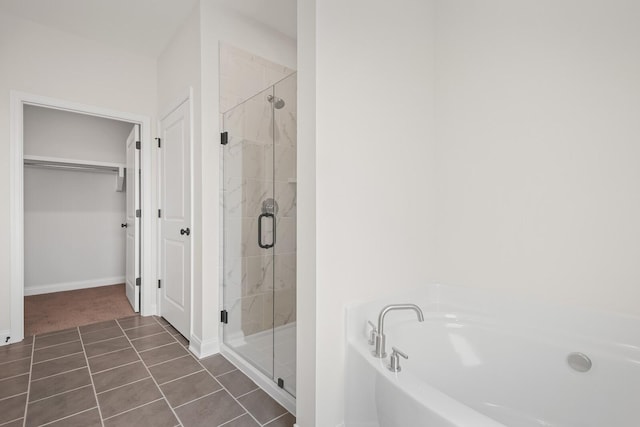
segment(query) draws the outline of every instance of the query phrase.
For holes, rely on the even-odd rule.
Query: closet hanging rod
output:
[[[69,159],[41,156],[24,155],[24,165],[28,166],[51,169],[70,170],[92,172],[107,172],[116,173],[115,191],[119,192],[125,192],[125,171],[126,165],[122,163],[118,163],[102,162],[85,160]]]
[[[58,169],[80,170],[85,171],[108,172],[115,172],[122,173],[126,165],[120,163],[102,162],[85,160],[69,159],[51,157],[24,155],[24,165]]]

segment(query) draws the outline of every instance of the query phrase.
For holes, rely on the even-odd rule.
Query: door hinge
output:
[[[162,288],[161,287],[161,281],[159,278],[157,282],[158,282],[158,289]]]
[[[141,284],[141,278],[139,277],[137,278],[136,279],[136,286],[140,286]]]
[[[220,319],[221,323],[227,324],[228,322],[228,314],[227,310],[221,310],[220,315]]]
[[[141,143],[140,141],[136,141],[136,149],[140,150],[141,148]]]
[[[161,218],[161,209],[158,209],[158,218]]]
[[[140,218],[141,216],[141,209],[137,209],[136,212],[136,214],[135,214],[137,218]]]
[[[221,144],[223,145],[227,145],[228,141],[228,132],[226,131],[221,133]]]
[[[278,378],[277,380],[277,384],[280,388],[284,388],[284,380],[282,378]]]
[[[157,140],[158,148],[161,148],[161,138],[157,137],[158,138],[154,138]]]

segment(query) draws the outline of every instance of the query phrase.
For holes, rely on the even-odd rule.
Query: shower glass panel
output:
[[[295,396],[296,350],[296,187],[297,120],[296,113],[297,85],[296,75],[294,74],[277,83],[274,87],[274,196],[279,206],[277,217],[277,242],[274,257],[274,378],[280,379],[284,389]]]
[[[294,74],[223,114],[223,128],[227,133],[227,144],[222,146],[223,172],[223,302],[227,317],[223,332],[223,341],[231,349],[291,394],[295,396],[296,229],[296,78]]]

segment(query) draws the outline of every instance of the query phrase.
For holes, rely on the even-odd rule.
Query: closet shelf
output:
[[[93,172],[113,172],[117,173],[116,182],[116,191],[124,191],[125,164],[121,163],[103,162],[88,160],[69,159],[44,156],[24,155],[24,165],[44,168],[70,170]]]

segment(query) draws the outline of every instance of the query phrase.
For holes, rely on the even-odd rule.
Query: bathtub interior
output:
[[[380,308],[389,303],[410,302],[419,304],[425,313],[425,323],[418,324],[413,313],[398,312],[386,319],[387,346],[397,346],[411,356],[403,362],[403,370],[396,379],[388,378],[393,387],[408,388],[402,381],[410,377],[427,387],[433,387],[463,405],[496,421],[496,425],[531,426],[632,426],[640,415],[636,409],[637,398],[640,394],[640,342],[636,332],[640,324],[636,318],[520,301],[476,291],[434,284],[385,301],[373,301],[348,309],[347,325],[349,353],[366,347],[367,331],[366,320],[376,321]],[[587,354],[594,362],[591,370],[583,373],[572,370],[566,362],[568,354],[575,351]],[[438,409],[428,402],[420,402],[434,410]],[[373,396],[374,406],[383,404]],[[356,391],[347,389],[347,399]]]

